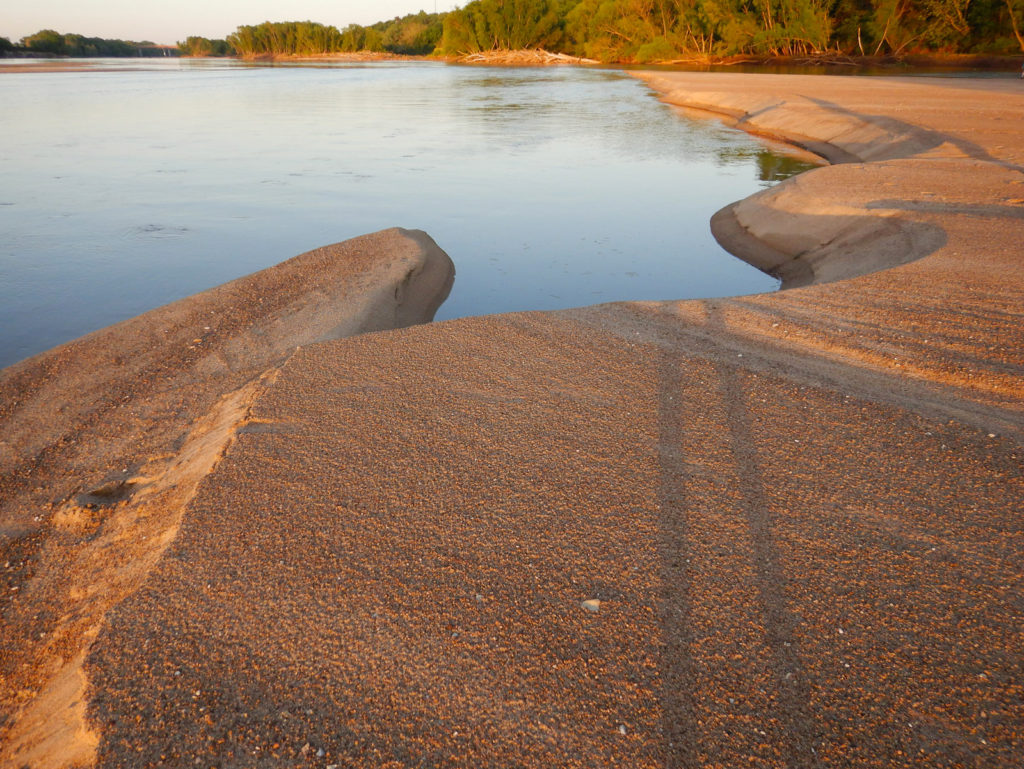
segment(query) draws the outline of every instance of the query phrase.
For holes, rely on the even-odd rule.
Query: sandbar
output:
[[[30,533],[4,539],[3,657],[4,766],[260,766],[803,767],[1019,766],[1024,752],[1024,631],[1021,594],[1024,409],[1024,96],[1016,82],[658,73],[643,75],[671,103],[724,115],[742,128],[798,144],[834,161],[732,206],[716,218],[715,232],[728,247],[794,286],[776,294],[694,301],[616,303],[556,312],[477,317],[295,344],[266,370],[181,412],[190,397],[152,413],[121,413],[117,389],[93,422],[71,412],[57,442],[45,436],[47,395],[29,412],[10,372],[4,372],[4,460],[22,469],[3,513]],[[145,492],[158,462],[195,491],[170,517]],[[178,418],[179,439],[160,461],[153,444],[123,440],[143,423]],[[95,603],[122,567],[120,552],[141,552],[145,560],[110,602]],[[41,360],[32,379],[63,389]],[[68,447],[109,457],[100,471]]]

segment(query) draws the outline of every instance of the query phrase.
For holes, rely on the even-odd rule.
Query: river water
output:
[[[555,309],[609,301],[708,297],[774,291],[777,282],[723,252],[710,235],[707,221],[716,210],[806,166],[770,152],[747,136],[709,121],[691,122],[658,101],[644,85],[620,71],[565,68],[529,69],[480,68],[420,62],[251,67],[233,61],[109,60],[65,72],[31,72],[10,64],[0,71],[0,164],[0,367],[100,327],[265,267],[312,248],[392,226],[426,230],[456,262],[457,283],[437,319],[528,309]]]

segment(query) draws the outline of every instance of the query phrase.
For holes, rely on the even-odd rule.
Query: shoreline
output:
[[[204,755],[228,767],[322,757],[325,763],[556,766],[585,758],[591,766],[805,765],[904,766],[953,762],[1016,767],[1023,742],[1019,504],[1024,497],[1024,326],[1024,215],[1024,96],[1001,86],[767,76],[655,73],[669,100],[736,112],[739,127],[827,143],[858,159],[809,171],[724,209],[725,223],[769,269],[807,271],[811,285],[771,294],[693,301],[616,303],[555,312],[476,317],[331,340],[320,330],[241,388],[189,407],[187,381],[164,383],[182,402],[141,410],[95,383],[109,403],[93,417],[55,412],[53,397],[40,392],[33,423],[21,394],[0,417],[0,460],[20,462],[21,497],[5,495],[31,530],[11,537],[11,506],[4,509],[4,634],[15,642],[3,650],[4,766],[158,765]],[[195,492],[168,516],[157,474],[193,478]],[[340,285],[375,291],[373,258],[341,264]],[[109,592],[118,552],[141,552],[145,571]],[[40,383],[71,398],[58,368],[38,359]],[[112,443],[144,428],[168,431],[167,442]],[[51,419],[66,420],[57,441],[40,451]],[[392,294],[411,272],[403,267],[381,291]],[[443,269],[428,281],[435,299],[446,285]],[[305,328],[288,309],[268,320]],[[68,730],[54,735],[69,705],[76,705]],[[215,355],[195,371],[218,372]]]
[[[798,68],[831,70],[896,72],[909,69],[956,72],[972,71],[1019,72],[1024,60],[1024,54],[948,54],[930,53],[910,54],[898,57],[837,54],[826,54],[788,57],[780,56],[737,55],[725,57],[705,56],[641,63],[626,61],[603,62],[585,57],[551,52],[544,49],[512,49],[444,55],[438,54],[415,55],[376,51],[337,52],[317,54],[263,54],[247,57],[237,56],[174,56],[180,59],[233,59],[245,61],[298,62],[333,61],[371,62],[376,61],[412,61],[454,63],[469,63],[498,66],[524,66],[572,64],[580,66],[601,66],[620,67],[638,71],[703,71],[727,71],[734,68],[753,67],[764,73],[771,73],[778,68]],[[0,56],[0,60],[43,60],[51,62],[65,61],[73,57],[25,51]],[[151,56],[147,57],[85,57],[85,62],[92,58],[150,58],[163,59],[168,57]]]
[[[774,87],[758,88],[727,74],[716,82],[728,85],[728,91],[713,91],[684,74],[635,73],[672,106],[714,114],[728,124],[760,138],[783,142],[820,156],[830,164],[735,203],[716,213],[711,222],[712,233],[729,252],[783,281],[783,289],[855,277],[921,259],[945,244],[940,232],[916,222],[913,214],[878,205],[862,192],[845,201],[833,191],[856,183],[852,168],[871,169],[882,187],[898,187],[916,171],[924,174],[938,165],[955,174],[958,162],[973,177],[975,190],[1013,182],[1012,174],[1024,168],[1024,160],[1019,153],[1004,160],[988,156],[967,137],[945,132],[943,123],[931,128],[926,120],[941,109],[942,89],[931,88],[940,104],[901,107],[900,113],[911,113],[914,122],[838,108],[828,102],[828,87],[808,76],[789,76],[789,83],[798,82],[803,91],[782,97]],[[1000,93],[1019,97],[1018,92],[998,85],[947,81],[946,87],[986,90],[994,102],[986,106],[995,113]],[[896,99],[911,82],[893,79],[865,86],[866,91],[884,91],[884,97]],[[866,251],[873,252],[870,259],[856,261],[856,255]],[[914,197],[913,180],[901,193]],[[972,122],[980,128],[987,118],[979,117]],[[912,83],[928,92],[927,84]]]

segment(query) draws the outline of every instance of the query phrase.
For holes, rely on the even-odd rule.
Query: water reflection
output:
[[[794,157],[774,153],[763,150],[757,153],[756,160],[759,171],[758,177],[761,181],[773,184],[814,168],[816,164]]]
[[[736,148],[731,147],[720,150],[717,154],[721,166],[726,167],[750,161],[757,170],[757,179],[765,184],[761,186],[769,186],[819,166],[823,161],[814,162],[798,152],[788,154],[784,148],[774,151],[762,148]]]

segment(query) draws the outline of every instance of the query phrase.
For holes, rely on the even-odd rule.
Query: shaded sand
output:
[[[811,280],[905,261],[894,269],[768,295],[704,301],[611,304],[567,311],[472,318],[301,346],[263,383],[222,459],[197,488],[170,543],[139,587],[107,612],[87,657],[88,711],[99,766],[808,767],[1019,766],[1024,750],[1024,674],[1021,579],[1024,424],[1023,223],[1013,207],[1024,134],[1007,130],[1004,148],[949,119],[939,144],[974,141],[989,157],[924,158],[950,164],[945,175],[884,151],[886,136],[864,140],[882,160],[813,170],[754,201],[779,213],[737,224],[759,255],[771,230],[777,253],[806,262]],[[816,78],[836,106],[909,123],[938,90],[965,115],[984,109],[1019,127],[1024,98],[1007,90],[997,111],[986,88],[930,81],[902,86],[899,102],[862,80]],[[703,106],[791,100],[799,111],[806,80],[708,75],[682,75],[672,85],[704,91]],[[27,638],[49,626],[30,595],[4,623]],[[804,136],[830,143],[836,135],[802,120]],[[989,181],[971,187],[962,164],[974,163]],[[891,243],[902,236],[916,260]],[[795,225],[772,229],[772,215]]]
[[[84,711],[82,686],[81,661],[107,610],[137,588],[176,535],[184,508],[240,429],[249,423],[248,410],[289,354],[302,343],[429,321],[449,290],[454,272],[450,260],[424,233],[390,230],[308,252],[277,266],[152,311],[5,369],[0,376],[0,562],[3,566],[3,647],[0,651],[0,701],[4,706],[2,765],[52,767],[90,763],[97,738],[81,720],[65,716]]]

